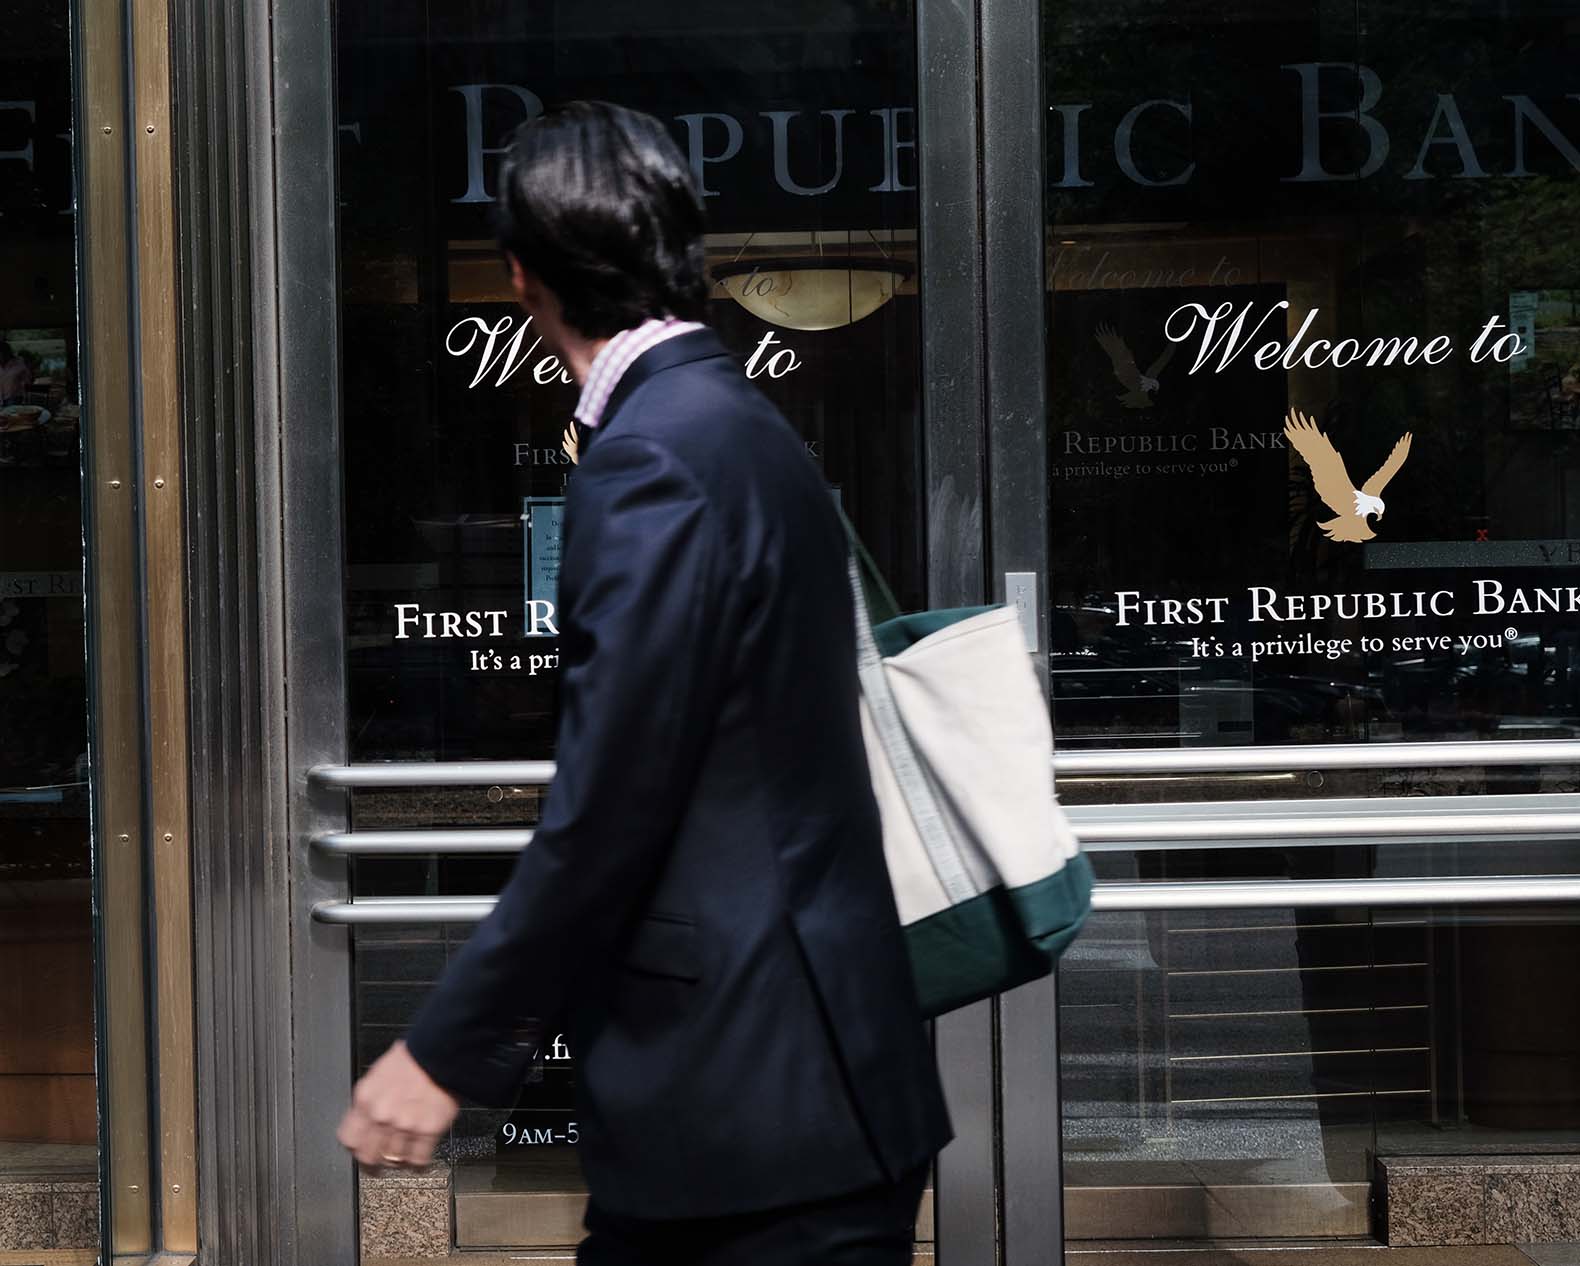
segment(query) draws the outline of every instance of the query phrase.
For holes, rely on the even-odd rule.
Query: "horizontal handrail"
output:
[[[1487,740],[1444,742],[1385,742],[1321,745],[1301,745],[1144,749],[1115,749],[1055,753],[1056,775],[1093,775],[1305,770],[1311,771],[1446,767],[1580,764],[1580,740]]]
[[[1196,881],[1145,883],[1101,883],[1093,891],[1093,909],[1106,911],[1228,910],[1254,908],[1371,907],[1553,903],[1580,901],[1580,876],[1498,876],[1412,879],[1374,878],[1339,880]]]
[[[1326,816],[1319,811],[1301,818],[1251,815],[1215,818],[1133,819],[1104,820],[1075,817],[1073,823],[1077,836],[1086,845],[1207,844],[1223,841],[1309,839],[1348,841],[1359,839],[1424,837],[1433,839],[1475,836],[1580,836],[1580,812],[1480,813],[1409,813]]]
[[[312,916],[318,922],[343,925],[423,925],[480,922],[494,908],[497,899],[493,897],[411,897],[407,898],[367,898],[346,902],[324,902],[314,906]]]
[[[1580,806],[1573,795],[1477,797],[1483,808],[1464,808],[1465,797],[1381,797],[1368,799],[1182,803],[1124,806],[1072,806],[1067,810],[1081,844],[1092,850],[1186,848],[1249,842],[1351,841],[1381,839],[1441,839],[1580,836]],[[525,849],[534,835],[530,829],[408,829],[335,832],[317,836],[313,844],[327,853],[340,856],[509,855]]]
[[[1385,742],[1356,744],[1114,749],[1056,753],[1054,763],[1057,776],[1261,771],[1417,768],[1430,767],[1580,765],[1579,740],[1501,740],[1438,742]],[[471,761],[463,762],[397,762],[315,766],[308,777],[321,786],[346,789],[451,786],[545,785],[553,780],[555,764],[549,761]]]
[[[1339,880],[1205,881],[1144,883],[1099,883],[1092,894],[1094,911],[1225,910],[1257,908],[1444,906],[1580,902],[1580,876],[1500,876],[1440,878],[1382,878]],[[495,897],[408,897],[320,903],[312,909],[315,921],[343,925],[418,925],[479,922],[495,907]]]
[[[414,829],[341,832],[326,833],[313,838],[314,846],[329,854],[342,856],[477,855],[513,854],[521,851],[531,842],[534,832],[526,829]]]
[[[556,765],[551,761],[402,762],[320,765],[308,770],[309,779],[321,786],[339,789],[368,789],[414,787],[518,785],[544,786],[553,781]]]

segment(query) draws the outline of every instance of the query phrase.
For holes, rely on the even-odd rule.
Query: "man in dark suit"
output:
[[[529,1021],[568,1029],[578,1061],[580,1154],[591,1194],[584,1266],[835,1266],[906,1264],[927,1167],[950,1130],[891,895],[861,735],[846,543],[829,491],[793,431],[706,327],[702,209],[683,158],[657,120],[609,105],[578,103],[523,126],[501,168],[500,235],[520,303],[581,384],[579,466],[570,483],[560,581],[563,678],[557,773],[537,829],[491,915],[469,940],[407,1034],[359,1083],[340,1138],[367,1165],[425,1164],[463,1099],[507,1104],[530,1064]]]

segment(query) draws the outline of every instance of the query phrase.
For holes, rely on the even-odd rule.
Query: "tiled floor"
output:
[[[1491,1246],[1392,1248],[1374,1244],[1330,1245],[1303,1248],[1273,1245],[1250,1245],[1211,1249],[1152,1247],[1141,1248],[1133,1244],[1073,1249],[1066,1253],[1067,1266],[1534,1266],[1580,1266],[1580,1245]]]
[[[518,1263],[532,1263],[536,1266],[575,1266],[576,1254],[568,1249],[559,1252],[505,1253],[458,1253],[457,1257],[440,1259],[456,1266],[514,1266]],[[362,1266],[434,1266],[434,1258],[363,1258]],[[912,1266],[934,1266],[931,1252],[916,1253]],[[0,1258],[0,1266],[6,1266],[5,1258]]]
[[[1213,1250],[1121,1247],[1073,1250],[1067,1254],[1067,1266],[1580,1266],[1580,1244],[1547,1244],[1524,1246],[1398,1249],[1362,1245],[1358,1246],[1310,1248],[1246,1247]],[[574,1266],[574,1253],[568,1252],[467,1254],[448,1260],[460,1266],[514,1266],[521,1263],[536,1263],[540,1266]],[[78,1251],[0,1252],[0,1266],[93,1266],[95,1253]],[[365,1262],[363,1266],[435,1266],[435,1259],[382,1259]],[[914,1266],[935,1266],[931,1253],[918,1253]]]
[[[521,1263],[534,1263],[540,1266],[574,1266],[575,1256],[573,1250],[512,1253],[465,1253],[446,1259],[456,1266],[516,1266]],[[435,1266],[435,1259],[364,1259],[362,1266]],[[921,1252],[915,1258],[912,1266],[934,1266],[934,1258],[930,1252]],[[0,1266],[7,1266],[3,1257],[0,1257]]]
[[[1580,1244],[1552,1244],[1526,1246],[1396,1249],[1375,1245],[1326,1246],[1314,1248],[1292,1248],[1285,1246],[1248,1246],[1224,1249],[1171,1249],[1166,1246],[1141,1248],[1132,1245],[1073,1249],[1066,1254],[1067,1266],[1580,1266]],[[468,1254],[451,1260],[459,1266],[510,1266],[521,1262],[573,1266],[574,1253]],[[365,1261],[364,1266],[434,1266],[433,1259]],[[932,1254],[920,1252],[914,1266],[935,1266]]]

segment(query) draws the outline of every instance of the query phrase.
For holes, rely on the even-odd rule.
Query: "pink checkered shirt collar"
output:
[[[613,336],[596,355],[582,389],[574,415],[583,426],[595,428],[601,423],[611,397],[626,372],[642,354],[670,338],[705,328],[701,323],[682,321],[672,316],[663,318],[651,318],[637,326],[620,332]]]

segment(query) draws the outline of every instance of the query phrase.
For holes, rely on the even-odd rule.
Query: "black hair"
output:
[[[702,204],[685,159],[662,123],[649,115],[604,102],[572,102],[521,125],[513,134],[501,167],[496,223],[500,246],[545,283],[561,302],[565,322],[586,337],[607,337],[655,316],[702,320],[707,301]]]
[[[4,363],[8,362],[13,358],[14,350],[8,341],[0,341],[0,363]]]

